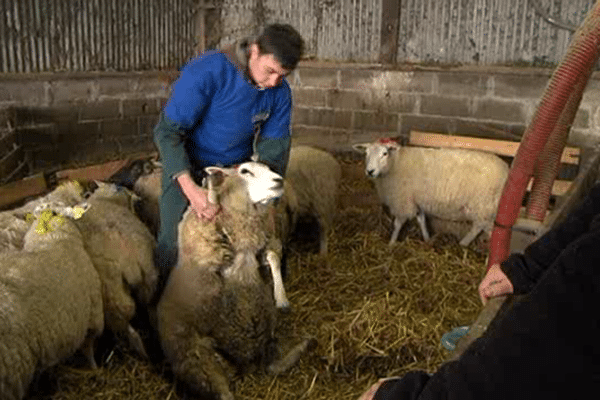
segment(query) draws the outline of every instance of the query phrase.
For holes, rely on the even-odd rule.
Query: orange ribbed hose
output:
[[[532,119],[524,134],[513,163],[499,203],[495,226],[490,243],[490,256],[488,262],[488,268],[495,263],[499,263],[508,258],[511,233],[511,229],[518,215],[527,184],[532,175],[535,164],[562,114],[574,88],[592,67],[599,55],[600,33],[600,2],[596,2],[575,34],[567,53],[552,75],[548,85]]]

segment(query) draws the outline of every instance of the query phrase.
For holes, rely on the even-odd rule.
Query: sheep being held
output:
[[[273,292],[261,266],[275,262],[281,247],[274,233],[272,206],[265,203],[283,193],[283,179],[260,163],[248,162],[231,169],[212,167],[207,168],[209,183],[214,174],[221,172],[226,174],[216,191],[222,210],[212,221],[201,220],[191,208],[186,211],[179,226],[179,257],[177,267],[172,270],[157,309],[159,335],[165,356],[172,366],[175,375],[197,394],[212,393],[222,399],[233,399],[229,383],[229,376],[236,368],[239,372],[259,360],[270,361],[272,352],[276,313]],[[283,364],[271,364],[271,372],[281,372],[298,358],[293,357]],[[303,342],[295,350],[298,355],[309,346],[309,342]]]
[[[100,279],[84,246],[81,234],[71,219],[76,213],[68,207],[63,211],[67,216],[58,216],[48,209],[43,211],[33,222],[25,236],[23,249],[0,252],[0,297],[2,305],[0,309],[0,398],[10,400],[23,398],[35,374],[65,359],[81,349],[87,357],[91,366],[96,366],[93,356],[94,340],[103,330],[104,320]]]
[[[102,281],[105,321],[106,326],[121,339],[126,339],[134,350],[145,358],[147,354],[140,336],[130,323],[136,312],[136,302],[142,305],[148,305],[155,291],[158,275],[153,260],[155,241],[149,230],[133,212],[134,194],[127,189],[113,184],[98,182],[98,187],[87,200],[91,207],[82,218],[76,221],[84,239],[84,244]]]
[[[499,201],[509,170],[508,164],[494,154],[470,150],[441,148],[403,147],[389,138],[375,142],[352,145],[354,149],[366,153],[365,166],[365,174],[374,180],[375,187],[381,201],[388,206],[394,218],[394,229],[391,237],[390,244],[396,241],[401,228],[408,219],[417,217],[424,239],[430,240],[425,221],[425,213],[447,220],[467,220],[473,222],[470,231],[461,239],[460,244],[467,247],[481,231],[491,233]]]

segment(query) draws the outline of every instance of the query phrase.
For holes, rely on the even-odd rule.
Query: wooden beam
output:
[[[43,173],[40,173],[21,180],[9,183],[0,187],[0,209],[3,209],[24,199],[31,196],[36,196],[42,194],[48,189],[46,180]]]
[[[385,63],[395,63],[397,59],[398,38],[399,32],[400,6],[400,0],[382,0],[382,12],[380,48],[380,62]]]
[[[555,196],[561,196],[567,193],[572,184],[572,181],[559,180],[555,180],[552,189],[551,194]],[[532,178],[529,182],[527,187],[527,191],[531,191],[533,179]]]
[[[409,142],[412,145],[434,147],[442,147],[461,148],[491,152],[500,155],[513,157],[516,155],[520,142],[478,138],[466,136],[456,136],[444,134],[415,131],[411,131]],[[565,147],[561,159],[562,163],[578,165],[580,160],[580,149],[573,147]]]

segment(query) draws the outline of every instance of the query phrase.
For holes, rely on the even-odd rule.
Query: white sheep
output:
[[[171,272],[157,309],[159,335],[165,356],[170,363],[177,378],[185,383],[196,395],[215,394],[222,399],[233,399],[228,382],[233,369],[243,370],[248,365],[264,358],[269,362],[276,320],[276,308],[271,287],[262,274],[262,264],[276,262],[280,244],[273,234],[275,230],[273,208],[268,201],[283,194],[283,179],[260,163],[248,162],[231,169],[212,167],[207,168],[209,182],[216,173],[222,172],[226,174],[221,184],[215,188],[222,211],[210,222],[199,219],[193,210],[187,209],[179,226],[179,249],[177,266]],[[297,360],[300,353],[308,348],[311,342],[305,341],[296,348],[293,359],[285,358],[286,362],[271,364],[269,371],[280,373]]]
[[[81,185],[75,181],[68,181],[61,184],[49,193],[28,202],[23,206],[10,210],[0,212],[0,252],[10,249],[22,249],[24,236],[29,228],[29,224],[25,220],[26,215],[32,213],[35,209],[41,205],[49,207],[53,206],[58,207],[74,206],[84,200],[83,189]]]
[[[10,400],[23,398],[35,374],[69,357],[79,349],[86,355],[91,366],[96,366],[93,356],[95,338],[102,333],[104,321],[100,279],[84,247],[81,234],[70,218],[54,215],[50,210],[46,210],[33,221],[25,236],[23,250],[12,250],[0,253],[0,297],[2,306],[0,310],[0,398]]]
[[[326,151],[307,146],[292,146],[286,173],[286,184],[290,185],[295,199],[289,204],[295,220],[303,216],[311,216],[316,218],[319,226],[320,255],[326,255],[328,251],[328,238],[336,211],[337,192],[341,176],[341,167],[337,160]],[[287,192],[284,196],[285,203],[287,196]],[[290,190],[286,186],[286,192]]]
[[[491,232],[499,201],[509,170],[508,164],[494,154],[470,150],[441,148],[403,147],[393,140],[386,139],[370,143],[356,144],[352,146],[356,151],[366,152],[365,167],[366,175],[373,179],[380,200],[389,207],[391,213],[394,217],[394,229],[389,244],[396,242],[401,227],[409,219],[417,217],[424,239],[429,241],[429,236],[425,222],[425,213],[447,220],[467,220],[472,222],[471,230],[460,240],[460,245],[467,246],[482,231]]]
[[[90,210],[76,222],[83,236],[85,248],[89,254],[102,282],[105,319],[106,327],[120,338],[127,339],[131,347],[144,357],[148,357],[139,333],[129,324],[136,312],[136,302],[145,305],[149,304],[157,285],[158,274],[153,261],[153,255],[155,240],[147,228],[133,212],[134,194],[127,189],[97,181],[98,187],[87,200]]]
[[[23,218],[19,218],[10,211],[0,212],[0,252],[11,250],[18,250],[23,248],[23,240],[26,233],[30,226]]]
[[[162,168],[159,163],[146,160],[138,160],[111,177],[111,181],[120,182],[132,187],[135,192],[141,197],[141,207],[136,206],[137,213],[140,217],[152,231],[157,232],[159,220],[159,209],[158,200],[161,192]],[[269,217],[270,224],[274,226],[275,232],[273,236],[277,239],[274,251],[269,253],[268,258],[273,278],[275,298],[279,308],[289,308],[289,302],[286,297],[281,274],[281,242],[286,240],[289,234],[291,222],[276,210],[271,210]],[[224,226],[247,225],[251,226],[256,216],[244,222],[243,218],[249,215],[237,213],[235,218],[228,214],[226,217],[221,216],[218,218],[233,219],[223,222]],[[265,174],[271,176],[266,172],[268,168],[261,164],[256,167],[257,163],[251,162],[248,166],[253,166],[260,172],[265,171]],[[297,209],[295,198],[291,194],[284,203]],[[236,169],[225,169],[223,170],[212,170],[216,173],[234,173]],[[281,202],[277,210],[286,210]],[[233,202],[231,206],[227,205],[223,209],[230,207],[239,207]],[[245,190],[245,186],[241,186],[237,189]],[[245,228],[239,230],[240,234]],[[260,186],[256,188],[260,190]]]
[[[282,252],[282,244],[278,229],[275,207],[268,201],[282,196],[283,190],[283,179],[263,164],[255,162],[247,162],[233,168],[206,167],[209,183],[215,175],[225,175],[223,181],[215,190],[221,210],[212,221],[201,221],[191,209],[186,210],[178,227],[178,264],[200,260],[211,265],[218,265],[223,255],[223,249],[230,246],[236,251],[252,251],[256,253],[261,249],[265,249],[264,258],[269,266],[273,280],[275,300],[278,308],[288,308],[289,304],[285,292],[281,275],[280,264]]]

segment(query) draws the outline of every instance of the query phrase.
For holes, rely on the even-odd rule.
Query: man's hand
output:
[[[199,218],[208,221],[212,220],[220,210],[219,204],[213,204],[208,201],[208,191],[197,185],[193,180],[188,172],[187,172],[177,177],[178,182],[180,185],[184,194],[188,199],[192,208],[196,213]]]
[[[366,391],[364,392],[358,400],[373,400],[374,397],[377,391],[384,382],[390,380],[398,380],[400,379],[399,375],[394,377],[384,378],[380,379],[374,384]]]
[[[479,294],[482,302],[485,306],[489,298],[496,297],[502,295],[513,293],[513,286],[509,279],[502,271],[499,264],[493,264],[488,271],[479,286]]]

